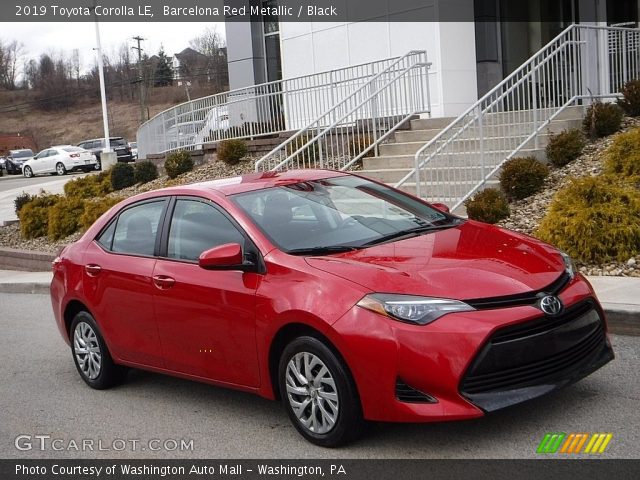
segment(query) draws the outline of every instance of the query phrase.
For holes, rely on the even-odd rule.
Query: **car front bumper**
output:
[[[613,359],[613,352],[607,336],[604,315],[588,282],[579,275],[559,294],[566,310],[556,317],[546,317],[534,305],[526,305],[449,314],[426,326],[418,326],[398,322],[356,306],[333,325],[337,345],[348,363],[358,388],[365,418],[378,421],[409,422],[424,422],[469,419],[540,396],[583,378]]]

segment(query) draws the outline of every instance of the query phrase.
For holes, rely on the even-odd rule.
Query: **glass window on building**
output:
[[[279,19],[277,15],[271,14],[263,15],[263,23],[266,65],[267,82],[279,80],[282,78],[282,70],[280,46]],[[269,11],[275,13],[278,5],[278,0],[262,0],[262,7],[268,7]]]

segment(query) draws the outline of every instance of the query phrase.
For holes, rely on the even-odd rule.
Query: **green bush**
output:
[[[93,200],[87,200],[84,206],[84,210],[80,218],[80,227],[83,231],[88,229],[93,223],[112,207],[124,199],[121,197],[106,197]]]
[[[522,158],[513,158],[505,162],[501,170],[499,178],[501,187],[508,198],[519,200],[527,197],[539,191],[544,184],[544,182],[549,173],[548,167],[534,157],[524,157]]]
[[[624,111],[628,115],[634,117],[640,116],[640,80],[631,80],[624,85],[621,91],[623,98],[618,100],[618,104]]]
[[[80,227],[80,219],[84,212],[85,199],[74,197],[62,197],[56,204],[49,207],[48,229],[47,233],[50,240],[57,240],[66,237],[78,231]]]
[[[573,129],[564,131],[556,135],[551,135],[550,139],[545,151],[547,158],[551,164],[557,167],[561,167],[566,165],[577,158],[581,155],[585,145],[585,139],[582,133],[577,129]]]
[[[217,149],[217,158],[228,165],[236,165],[248,152],[248,148],[245,141],[237,139],[233,139],[231,140],[226,140],[219,143]]]
[[[61,198],[59,195],[50,195],[43,192],[31,200],[23,205],[18,214],[20,222],[20,228],[22,237],[26,239],[31,239],[45,236],[48,234],[49,212],[49,208],[55,205]]]
[[[488,188],[478,193],[464,203],[467,211],[468,218],[482,222],[494,224],[510,215],[509,205],[505,196],[500,190],[493,188]]]
[[[539,238],[557,246],[581,262],[590,263],[600,263],[614,260],[625,261],[639,253],[640,247],[640,192],[632,185],[610,176],[574,178],[570,184],[556,194],[536,233]]]
[[[313,142],[293,157],[298,161],[310,166],[316,164],[320,160],[318,142]],[[314,138],[316,134],[309,132],[301,135],[289,143],[287,143],[285,150],[288,157],[292,155],[309,141]]]
[[[66,183],[63,188],[66,196],[78,198],[82,199],[99,197],[104,196],[112,191],[110,180],[110,170],[97,174],[93,174],[72,180]]]
[[[135,185],[134,172],[134,168],[128,163],[117,162],[110,170],[110,174],[111,186],[114,191],[122,190],[123,189]]]
[[[604,154],[604,169],[605,173],[621,177],[628,177],[635,181],[640,181],[640,127],[617,135],[611,145],[609,146]]]
[[[610,135],[618,131],[621,126],[623,115],[623,111],[617,104],[610,103],[595,102],[588,107],[583,123],[583,127],[586,134],[592,138],[598,138]]]
[[[23,192],[17,196],[14,200],[14,209],[17,216],[19,212],[25,204],[31,201],[36,197],[25,192]]]
[[[152,181],[158,178],[158,170],[155,164],[150,161],[141,161],[135,163],[134,168],[134,181],[136,184],[141,183],[147,183]]]
[[[186,151],[182,150],[169,154],[166,159],[164,164],[165,170],[169,178],[173,179],[180,175],[193,170],[194,164],[190,154]]]

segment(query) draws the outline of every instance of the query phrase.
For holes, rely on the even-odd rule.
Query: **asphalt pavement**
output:
[[[327,450],[309,444],[296,433],[280,405],[253,395],[140,371],[131,371],[125,385],[106,391],[93,391],[83,383],[75,370],[69,350],[55,327],[49,297],[45,295],[0,294],[0,458],[297,458],[537,458],[536,448],[547,432],[611,432],[613,438],[602,458],[640,458],[640,411],[638,407],[640,400],[640,337],[611,336],[617,359],[589,377],[554,394],[472,421],[423,425],[373,424],[359,442],[339,449]]]

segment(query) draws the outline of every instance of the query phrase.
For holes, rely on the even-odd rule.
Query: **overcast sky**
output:
[[[95,26],[94,22],[44,23],[12,23],[0,22],[0,38],[5,42],[16,39],[24,44],[24,55],[28,58],[36,58],[43,53],[57,54],[61,51],[71,55],[72,49],[79,49],[84,68],[88,69],[93,65],[95,58]],[[150,55],[156,54],[162,44],[167,54],[172,55],[189,46],[189,40],[199,35],[208,27],[215,28],[224,37],[225,32],[223,23],[204,23],[188,22],[184,23],[150,22],[141,23],[127,22],[101,22],[100,27],[101,40],[104,53],[110,56],[117,51],[122,43],[127,42],[130,46],[134,45],[133,36],[141,36],[146,39],[142,44],[145,51]]]

